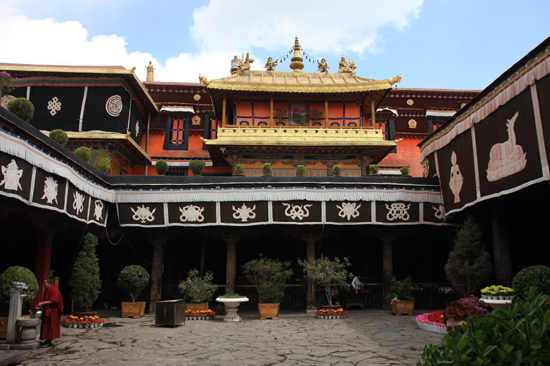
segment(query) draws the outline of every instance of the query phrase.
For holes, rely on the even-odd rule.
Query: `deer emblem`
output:
[[[517,144],[514,128],[519,114],[518,110],[511,119],[507,119],[507,124],[508,140],[502,143],[498,143],[493,146],[490,151],[490,158],[487,171],[487,178],[489,182],[497,181],[503,178],[514,174],[524,169],[527,162],[526,155],[521,146]]]

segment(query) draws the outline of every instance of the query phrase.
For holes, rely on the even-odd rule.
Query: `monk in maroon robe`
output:
[[[60,338],[61,316],[63,312],[63,300],[60,291],[52,283],[50,278],[44,280],[44,290],[43,301],[38,304],[43,310],[42,322],[40,335],[40,339],[45,341],[41,344],[41,348],[52,347],[51,340]]]

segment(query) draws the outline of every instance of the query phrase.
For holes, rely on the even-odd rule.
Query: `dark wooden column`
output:
[[[383,235],[381,237],[383,248],[383,291],[384,295],[383,308],[386,309],[390,309],[391,307],[392,294],[391,287],[391,281],[393,277],[393,264],[392,243],[395,237],[391,235]]]
[[[506,286],[511,286],[512,280],[512,267],[510,253],[508,234],[505,221],[502,217],[502,211],[495,207],[492,212],[492,222],[493,244],[496,284]]]
[[[315,282],[307,276],[306,287],[306,313],[317,311],[317,294],[316,289]],[[310,263],[316,259],[315,244],[317,240],[317,236],[309,235],[305,237],[306,245],[306,260]]]
[[[56,233],[55,227],[57,227],[50,222],[42,221],[35,224],[40,240],[37,247],[35,267],[34,273],[39,285],[39,290],[35,298],[32,303],[32,306],[36,306],[38,302],[42,301],[43,291],[43,280],[50,277],[51,265],[52,249],[53,239]]]
[[[151,286],[150,299],[149,312],[153,314],[156,310],[156,303],[161,300],[162,292],[162,279],[164,263],[164,247],[166,240],[166,236],[162,235],[151,237],[153,244],[152,266],[151,275]]]
[[[231,295],[235,295],[236,266],[236,247],[237,237],[232,235],[228,235],[225,239],[227,244],[226,263],[226,294]]]

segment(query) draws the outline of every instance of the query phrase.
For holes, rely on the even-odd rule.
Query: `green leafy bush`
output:
[[[64,146],[68,143],[69,139],[67,134],[64,130],[58,129],[54,129],[49,133],[49,137],[60,144]]]
[[[261,256],[260,257],[250,261],[242,266],[244,274],[247,280],[251,282],[257,290],[259,298],[259,303],[279,303],[282,301],[286,284],[292,274],[289,261],[283,262],[277,259],[272,259]]]
[[[169,167],[166,161],[162,160],[160,160],[156,162],[154,168],[155,166],[155,171],[156,171],[158,175],[165,175],[168,171]]]
[[[270,163],[265,163],[262,167],[262,171],[263,175],[271,175],[272,173],[272,167]]]
[[[310,262],[299,259],[297,263],[303,267],[305,275],[312,280],[317,281],[320,286],[324,288],[325,295],[327,304],[332,306],[332,301],[334,293],[333,290],[337,292],[339,288],[348,286],[347,282],[346,282],[348,270],[347,270],[351,265],[347,257],[344,257],[342,261],[337,257],[333,260],[325,257],[322,254],[319,259],[316,259]]]
[[[29,296],[23,298],[23,303],[28,305],[32,302],[38,292],[39,286],[36,278],[33,272],[24,267],[18,266],[13,266],[6,269],[0,276],[0,302],[2,303],[9,304],[10,296],[10,291],[12,282],[22,282],[26,284],[28,288],[26,292]]]
[[[186,280],[180,282],[178,286],[179,290],[187,301],[191,303],[202,303],[211,301],[213,295],[217,289],[217,286],[213,282],[213,275],[210,271],[203,276],[199,276],[199,271],[196,269],[191,269],[188,273]]]
[[[244,166],[243,168],[242,164],[236,164],[235,168],[234,169],[234,175],[244,175]]]
[[[338,165],[334,165],[332,169],[332,172],[333,176],[340,176],[342,174],[342,170],[340,166]]]
[[[85,161],[88,162],[90,161],[91,155],[90,150],[88,147],[82,146],[75,150],[75,154]]]
[[[82,248],[78,254],[73,266],[71,278],[69,281],[69,286],[71,291],[71,295],[76,310],[90,311],[94,302],[98,297],[100,292],[101,284],[98,259],[96,255],[96,249],[98,242],[97,237],[91,233],[87,233],[85,237]]]
[[[539,265],[533,266],[527,267],[521,270],[515,275],[512,283],[512,287],[517,293],[521,295],[529,290],[532,286],[536,286],[540,292],[546,294],[550,294],[550,267]]]
[[[297,165],[296,168],[296,176],[300,176],[300,177],[305,175],[306,171],[306,169],[304,165]]]
[[[16,98],[7,103],[7,108],[8,110],[27,122],[29,122],[33,119],[34,115],[34,111],[35,109],[33,104],[28,99],[24,98]]]
[[[378,166],[375,164],[370,164],[368,168],[371,175],[377,175],[379,170]]]
[[[409,168],[407,167],[402,167],[401,166],[400,171],[403,176],[405,176],[409,175]]]
[[[412,281],[410,276],[402,280],[398,280],[398,279],[394,277],[391,282],[391,290],[394,297],[400,300],[416,300],[412,294]]]
[[[550,296],[538,293],[534,286],[526,293],[525,300],[519,297],[515,298],[509,306],[497,309],[488,317],[480,317],[476,315],[466,318],[467,324],[461,328],[451,331],[444,337],[442,345],[430,345],[425,347],[422,358],[423,362],[416,365],[548,365],[550,361]]]
[[[131,299],[132,302],[136,302],[137,298],[149,282],[149,274],[142,266],[138,265],[131,265],[124,268],[120,273],[117,280],[117,284],[121,289],[125,290]]]
[[[111,168],[111,159],[108,154],[104,149],[94,149],[90,151],[90,158],[89,163],[95,167],[102,172],[107,173]]]
[[[199,160],[195,159],[190,161],[189,166],[190,170],[192,171],[193,175],[201,175],[206,165],[204,161],[203,160]]]

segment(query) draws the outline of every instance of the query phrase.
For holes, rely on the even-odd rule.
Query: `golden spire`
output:
[[[291,59],[290,68],[295,72],[300,72],[304,68],[303,59],[301,56],[301,48],[298,39],[297,35],[295,38],[294,51],[293,57]]]
[[[147,67],[147,72],[146,81],[154,81],[154,68],[151,61],[150,61],[148,66]]]

